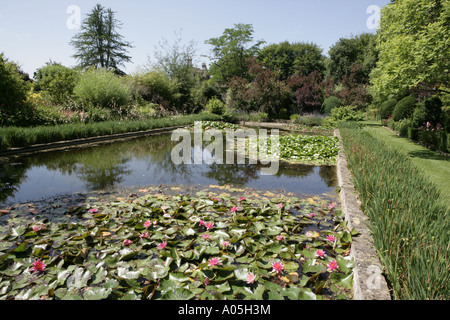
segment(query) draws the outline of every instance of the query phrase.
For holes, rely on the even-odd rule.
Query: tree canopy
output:
[[[281,80],[286,80],[298,72],[307,75],[315,71],[322,75],[325,70],[325,58],[322,53],[322,49],[314,43],[306,43],[302,42],[292,43],[286,41],[278,44],[272,44],[262,49],[257,58],[267,67],[271,68],[274,72],[278,72]]]
[[[81,32],[73,37],[70,43],[75,49],[75,54],[73,57],[77,59],[80,67],[85,68],[94,67],[111,69],[118,74],[123,74],[120,68],[124,63],[132,61],[128,53],[127,49],[132,47],[130,43],[123,40],[123,36],[117,32],[121,24],[115,17],[115,13],[111,9],[107,9],[99,4],[97,4],[81,25]]]
[[[240,23],[234,25],[234,28],[227,28],[220,37],[208,39],[204,42],[212,46],[212,54],[211,59],[213,63],[210,68],[210,73],[215,80],[220,83],[226,83],[234,77],[246,77],[248,72],[247,59],[256,55],[260,51],[260,47],[265,41],[254,41],[253,36],[253,26],[250,24],[244,24]]]
[[[378,35],[377,48],[379,52],[379,61],[371,76],[371,94],[381,100],[391,96],[402,96],[410,89],[415,88],[421,84],[436,91],[448,89],[450,57],[450,0],[398,0],[385,6],[382,10]]]

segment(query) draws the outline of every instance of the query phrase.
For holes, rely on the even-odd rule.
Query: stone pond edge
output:
[[[352,243],[350,255],[354,260],[355,264],[353,279],[353,300],[391,300],[391,296],[389,290],[386,280],[382,274],[383,266],[382,266],[373,243],[373,238],[369,228],[370,220],[360,209],[361,203],[352,182],[352,176],[347,166],[347,159],[345,155],[339,130],[335,129],[334,134],[340,141],[340,149],[337,161],[337,173],[340,190],[341,205],[349,228],[351,229],[355,228],[359,234],[352,239]]]

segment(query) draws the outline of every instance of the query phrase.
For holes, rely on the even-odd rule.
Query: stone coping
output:
[[[352,181],[352,176],[347,166],[347,160],[344,152],[340,134],[337,128],[333,133],[340,141],[340,149],[337,162],[337,172],[340,189],[341,204],[347,222],[350,229],[355,228],[359,234],[352,239],[352,243],[350,255],[354,259],[355,263],[353,283],[353,300],[391,300],[390,293],[385,279],[382,273],[383,268],[380,262],[378,255],[374,246],[371,232],[368,226],[370,222],[369,218],[360,210],[361,201],[358,198],[358,194],[354,188]]]

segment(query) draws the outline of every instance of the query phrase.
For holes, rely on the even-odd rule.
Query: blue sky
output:
[[[133,46],[129,53],[133,61],[125,65],[126,73],[132,73],[145,64],[155,51],[155,47],[164,38],[173,44],[175,32],[181,32],[183,43],[195,40],[198,56],[196,60],[198,64],[211,62],[206,58],[199,55],[209,54],[210,46],[203,43],[208,39],[220,36],[226,28],[231,28],[237,23],[253,24],[255,40],[264,40],[269,44],[285,41],[294,42],[313,42],[319,45],[326,54],[331,46],[342,37],[377,31],[368,27],[367,21],[372,21],[373,12],[367,12],[370,6],[384,7],[390,0],[229,0],[225,1],[207,0],[96,0],[47,0],[43,1],[31,0],[12,1],[0,0],[0,50],[7,58],[16,62],[31,76],[37,68],[42,66],[51,59],[70,67],[75,65],[76,61],[71,57],[74,52],[69,43],[71,39],[80,30],[72,29],[76,12],[69,9],[73,6],[79,8],[82,20],[98,2],[116,12],[116,18],[124,24],[120,32]]]

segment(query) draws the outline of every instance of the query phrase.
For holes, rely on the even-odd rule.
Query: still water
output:
[[[315,166],[286,164],[282,162],[276,175],[261,175],[259,165],[241,164],[230,165],[206,164],[174,164],[171,159],[171,150],[178,143],[171,140],[168,133],[130,140],[72,150],[49,152],[4,160],[0,160],[0,203],[6,204],[20,202],[35,201],[70,193],[103,190],[114,190],[122,188],[156,185],[233,185],[237,187],[249,187],[259,190],[279,191],[310,195],[333,194],[337,185],[336,171],[334,166]]]

